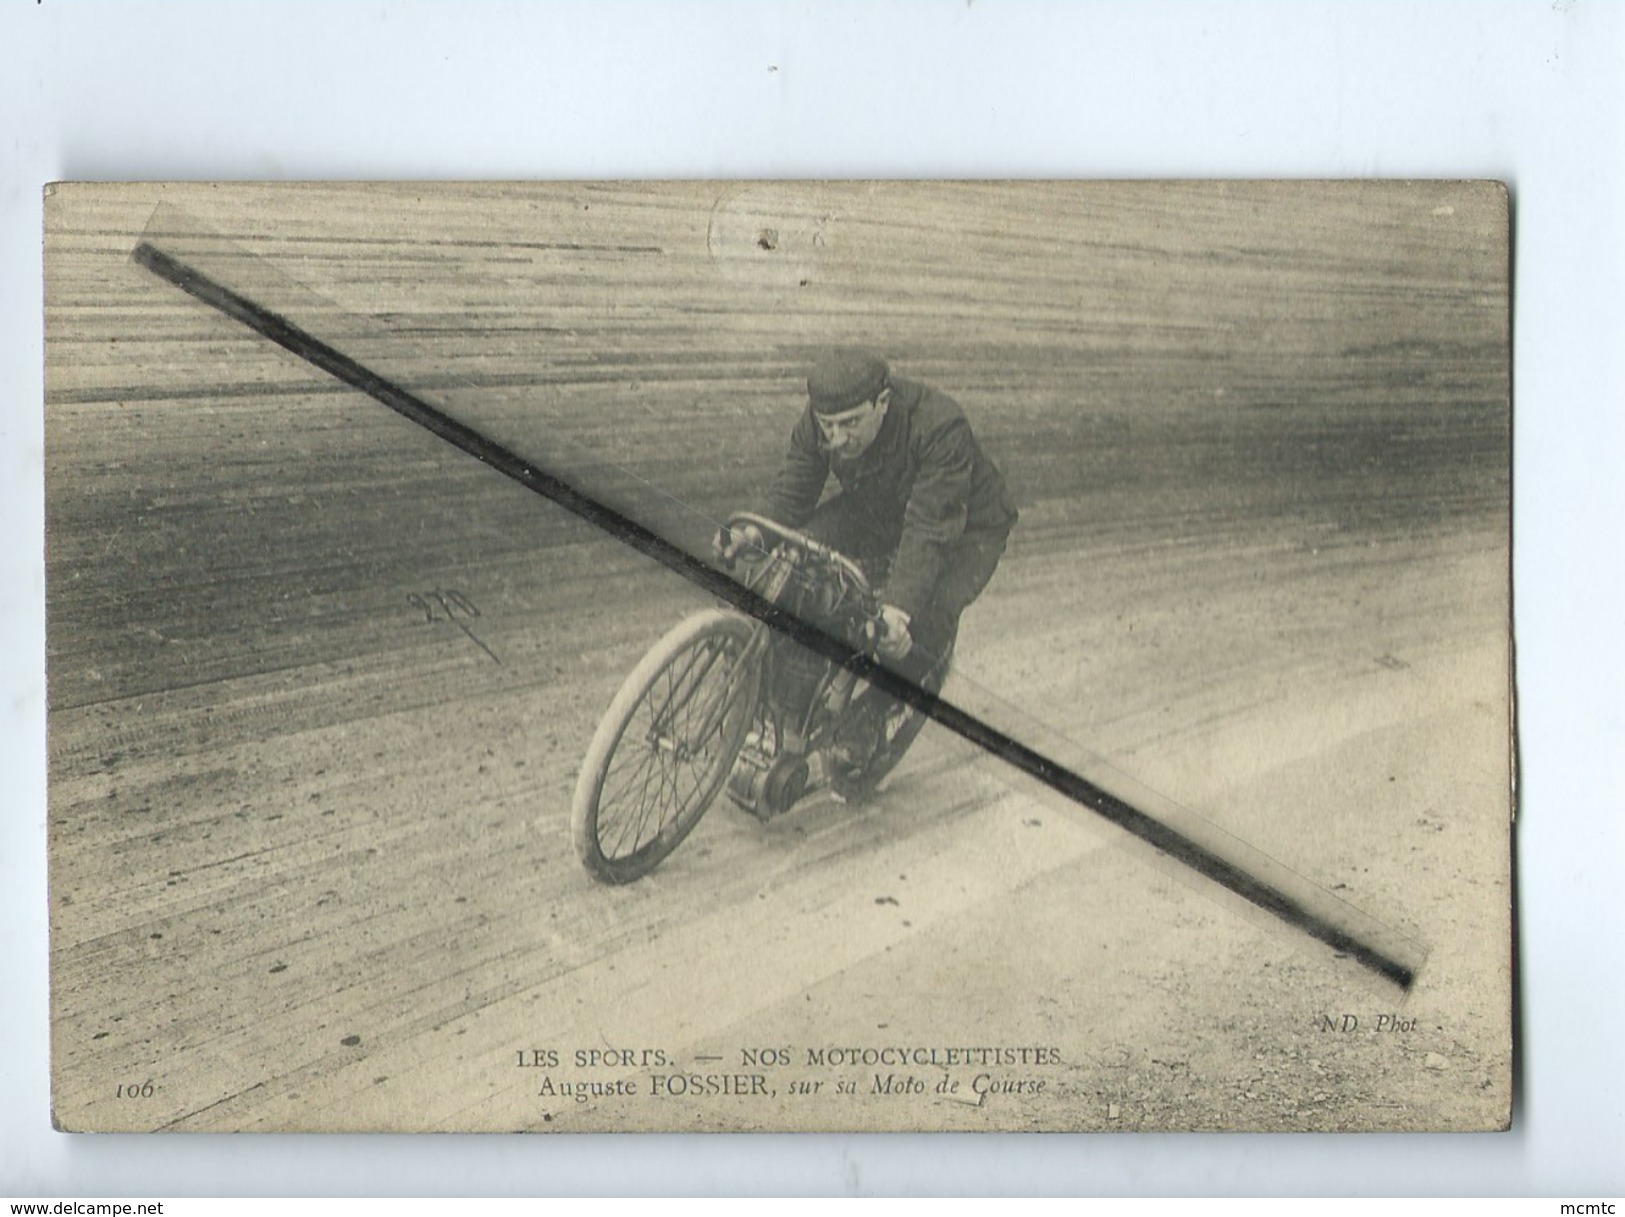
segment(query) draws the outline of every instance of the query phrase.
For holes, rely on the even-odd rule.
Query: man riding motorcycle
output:
[[[886,361],[866,350],[842,349],[822,355],[807,376],[808,404],[792,431],[785,459],[758,508],[759,514],[803,530],[869,568],[886,571],[878,586],[881,609],[877,655],[896,671],[918,682],[939,683],[963,612],[990,582],[1018,516],[1001,473],[980,447],[960,407],[949,396],[927,385],[892,375]],[[712,546],[718,558],[730,564],[741,551],[761,548],[765,539],[753,525],[719,531]],[[819,502],[831,474],[839,491]],[[877,697],[871,716],[877,723],[885,709]]]

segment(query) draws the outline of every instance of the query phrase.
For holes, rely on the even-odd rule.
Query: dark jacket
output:
[[[999,470],[981,450],[959,406],[949,396],[920,383],[893,376],[891,399],[883,423],[871,446],[853,461],[835,460],[824,446],[809,404],[794,428],[785,461],[766,494],[763,514],[795,527],[804,524],[815,508],[831,472],[845,495],[855,496],[874,519],[897,540],[885,600],[915,617],[927,607],[950,550],[968,532],[1008,534],[1018,516]]]

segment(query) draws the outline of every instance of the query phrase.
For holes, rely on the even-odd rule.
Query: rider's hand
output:
[[[913,641],[910,632],[910,617],[906,612],[892,605],[882,605],[879,611],[880,623],[880,636],[875,649],[880,658],[894,661],[904,659],[912,649]]]
[[[765,539],[761,530],[754,525],[746,523],[732,527],[722,527],[714,536],[712,546],[714,556],[722,563],[731,567],[742,550],[760,554],[765,548]]]

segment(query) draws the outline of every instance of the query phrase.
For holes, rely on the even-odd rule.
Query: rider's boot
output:
[[[883,743],[884,721],[892,700],[878,690],[871,688],[859,695],[844,715],[830,751],[833,761],[857,771],[866,768]]]

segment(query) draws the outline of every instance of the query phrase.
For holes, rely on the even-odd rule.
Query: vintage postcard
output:
[[[1506,191],[1485,182],[614,182],[473,184],[56,184],[46,198],[46,474],[53,1102],[57,1126],[74,1131],[741,1131],[1490,1130],[1510,1122],[1512,1035],[1509,233]]]

